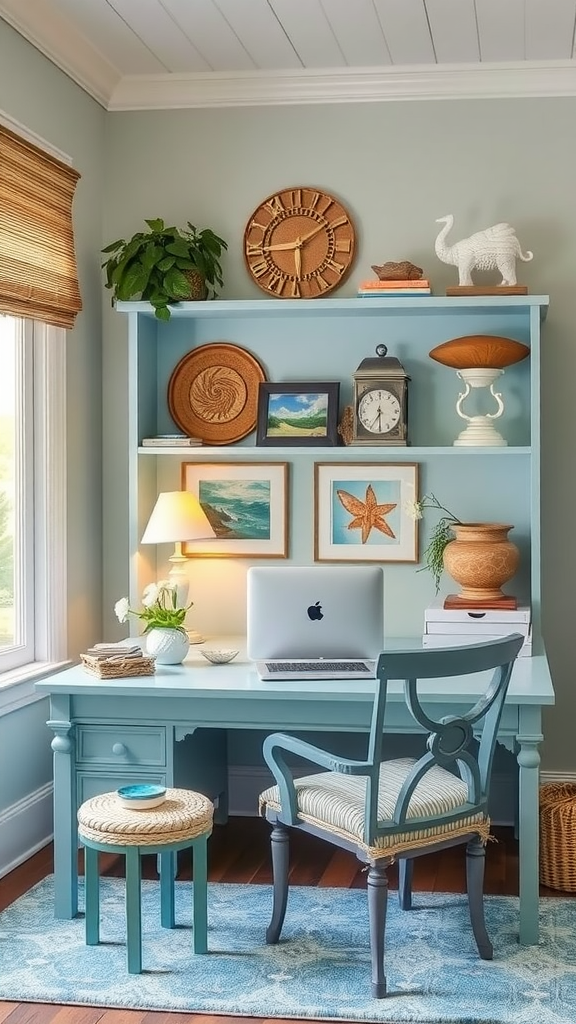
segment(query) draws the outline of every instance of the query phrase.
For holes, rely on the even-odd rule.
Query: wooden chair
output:
[[[260,812],[272,823],[271,844],[274,886],[272,919],[265,936],[269,945],[279,941],[287,906],[289,858],[288,827],[296,827],[351,851],[368,866],[367,885],[373,997],[386,996],[384,957],[388,864],[399,859],[399,900],[403,910],[411,907],[412,868],[414,856],[466,842],[467,892],[472,929],[481,959],[491,959],[494,951],[485,927],[483,897],[485,846],[490,828],[487,806],[496,737],[514,661],[524,641],[519,633],[467,647],[385,652],[379,658],[366,761],[347,760],[291,736],[275,732],[264,741],[264,755],[277,783],[260,795]],[[385,760],[385,715],[388,681],[403,679],[405,701],[417,726],[428,734],[425,753],[418,759],[408,758]],[[493,670],[483,695],[463,717],[449,715],[436,722],[432,705],[419,695],[419,680],[446,678]],[[286,751],[323,767],[323,773],[295,779],[283,755]]]

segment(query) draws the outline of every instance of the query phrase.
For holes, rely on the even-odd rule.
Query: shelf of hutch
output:
[[[170,456],[186,457],[186,461],[208,458],[252,458],[270,461],[271,455],[275,457],[282,454],[286,457],[311,456],[318,458],[351,456],[376,458],[380,459],[405,461],[408,455],[414,458],[423,458],[433,455],[444,455],[466,457],[474,457],[480,455],[493,455],[502,457],[522,455],[530,456],[531,451],[530,447],[522,446],[462,448],[447,446],[409,446],[401,448],[389,448],[382,446],[308,446],[304,447],[280,446],[275,448],[255,446],[180,446],[164,446],[147,446],[138,448],[138,455],[163,457]]]

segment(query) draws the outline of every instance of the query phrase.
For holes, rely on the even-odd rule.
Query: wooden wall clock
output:
[[[257,285],[271,296],[283,298],[314,298],[326,295],[342,283],[351,269],[355,252],[355,231],[351,217],[341,202],[327,192],[308,186],[299,186],[281,190],[265,198],[248,220],[244,234],[244,256],[249,273]]]

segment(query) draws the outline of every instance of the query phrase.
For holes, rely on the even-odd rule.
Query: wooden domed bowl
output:
[[[520,361],[529,355],[530,350],[528,346],[510,338],[486,335],[472,335],[452,339],[437,346],[429,352],[429,356],[433,359],[442,364],[458,370],[481,367],[501,369]]]

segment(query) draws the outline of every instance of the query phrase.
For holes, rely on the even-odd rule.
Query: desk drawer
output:
[[[105,765],[116,766],[135,765],[166,766],[166,729],[161,727],[140,727],[95,725],[78,725],[77,732],[76,761],[78,765]]]
[[[166,779],[164,773],[136,772],[132,773],[128,771],[116,773],[107,773],[101,772],[95,773],[79,771],[77,775],[77,805],[79,806],[85,801],[103,793],[113,792],[123,786],[138,783],[152,783],[166,786]]]

